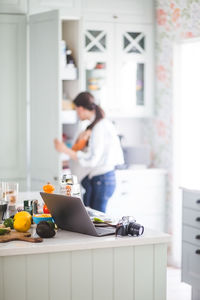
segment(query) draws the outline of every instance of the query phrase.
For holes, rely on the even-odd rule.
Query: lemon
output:
[[[21,216],[15,219],[14,222],[14,229],[17,231],[21,232],[25,232],[29,230],[31,226],[31,218],[29,216],[25,215],[21,215]]]
[[[18,219],[18,218],[23,216],[24,217],[28,217],[26,218],[30,219],[30,222],[32,218],[31,214],[26,211],[21,211],[17,213],[16,213],[14,217],[14,220]]]

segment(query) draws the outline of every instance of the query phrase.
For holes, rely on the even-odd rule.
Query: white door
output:
[[[173,222],[171,226],[173,228],[172,245],[172,257],[174,265],[181,266],[181,242],[180,244],[182,230],[180,221],[182,216],[182,191],[180,187],[188,188],[195,190],[199,190],[200,150],[199,130],[200,126],[200,120],[199,116],[200,104],[199,100],[200,96],[199,82],[200,68],[199,51],[200,53],[200,39],[192,38],[175,45],[174,50],[174,68],[173,85],[174,89],[173,94],[173,173],[173,211],[172,220]]]
[[[30,124],[31,128],[31,177],[32,181],[49,181],[53,183],[60,173],[61,164],[59,155],[54,148],[53,139],[57,137],[57,138],[61,139],[61,125],[60,121],[61,101],[61,86],[59,62],[59,47],[61,39],[61,28],[58,11],[52,11],[48,12],[30,16],[30,100],[31,120]]]
[[[0,15],[0,178],[5,179],[17,179],[15,180],[25,179],[26,175],[26,17],[23,15]]]

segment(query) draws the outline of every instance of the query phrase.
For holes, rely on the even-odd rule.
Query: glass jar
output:
[[[18,199],[19,184],[16,182],[5,182],[4,191],[5,200],[8,204],[8,206],[15,206],[16,203]]]

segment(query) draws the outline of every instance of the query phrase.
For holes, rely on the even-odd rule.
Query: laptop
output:
[[[95,227],[89,216],[83,203],[80,198],[56,194],[45,193],[41,192],[40,194],[42,198],[47,206],[52,216],[59,228],[70,231],[95,236],[102,236],[111,235],[115,233],[115,228],[109,227]]]

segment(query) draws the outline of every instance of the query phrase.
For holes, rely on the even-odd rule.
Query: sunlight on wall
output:
[[[173,99],[173,197],[172,226],[173,230],[171,263],[176,266],[181,266],[181,234],[182,230],[181,226],[182,220],[182,191],[179,187],[199,189],[200,184],[200,133],[200,83],[199,79],[200,67],[200,40],[196,39],[192,39],[175,45],[174,50]]]
[[[188,42],[181,45],[181,55],[180,90],[180,185],[186,187],[199,187],[200,179],[200,39],[198,42],[197,40],[192,42]]]

